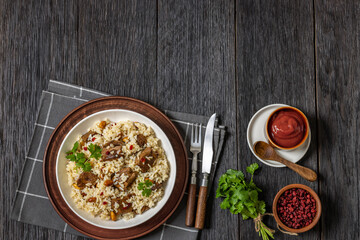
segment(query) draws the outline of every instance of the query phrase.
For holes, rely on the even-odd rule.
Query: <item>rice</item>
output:
[[[96,177],[95,183],[87,183],[81,189],[78,185],[83,172],[82,167],[77,167],[74,161],[68,161],[66,169],[68,177],[68,184],[72,187],[71,195],[78,208],[85,210],[95,216],[107,220],[111,219],[110,215],[113,211],[116,215],[116,219],[122,219],[127,220],[133,218],[137,215],[150,208],[154,208],[164,195],[165,185],[169,177],[170,171],[170,167],[164,151],[161,145],[161,141],[156,137],[152,128],[142,123],[129,121],[111,122],[107,120],[96,122],[93,127],[89,129],[88,135],[79,136],[77,141],[81,144],[76,153],[84,153],[86,158],[90,162],[92,167],[90,173]],[[91,153],[89,149],[90,144],[95,144],[101,147],[102,151],[102,157],[98,160],[92,157],[90,158]],[[139,184],[147,180],[152,182],[151,191],[149,196],[143,196],[143,191],[138,189]],[[140,159],[141,155],[146,148],[151,148],[151,154]],[[114,155],[115,159],[105,161],[101,158]],[[133,172],[136,176],[132,183],[128,183]],[[143,147],[138,144],[142,142],[140,137],[147,140]],[[112,182],[112,185],[107,186],[107,182]],[[145,167],[148,170],[144,172]]]

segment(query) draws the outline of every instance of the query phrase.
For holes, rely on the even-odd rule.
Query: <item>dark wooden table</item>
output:
[[[314,183],[307,182],[287,168],[271,168],[260,163],[262,170],[256,177],[256,183],[264,190],[263,195],[270,212],[272,200],[280,188],[291,183],[303,183],[313,188],[320,196],[323,206],[323,213],[320,221],[314,229],[301,235],[301,239],[359,239],[359,194],[360,100],[360,5],[359,1],[315,0],[263,1],[253,0],[231,1],[170,1],[166,0],[150,1],[90,1],[0,0],[0,71],[1,107],[0,150],[0,194],[1,198],[0,239],[77,239],[72,235],[21,223],[9,219],[11,206],[32,132],[41,92],[47,85],[49,78],[77,84],[118,95],[134,97],[148,102],[159,108],[206,115],[217,111],[229,132],[217,173],[216,181],[228,168],[243,169],[252,162],[258,162],[249,150],[246,140],[246,128],[251,117],[259,108],[272,103],[285,103],[301,108],[309,117],[313,134],[311,147],[301,164],[316,170],[320,179]],[[241,217],[220,209],[220,200],[211,197],[208,210],[212,214],[206,228],[201,234],[201,239],[259,239],[252,221],[242,221]],[[275,239],[299,239],[277,233]],[[265,222],[275,228],[274,221],[267,218]]]

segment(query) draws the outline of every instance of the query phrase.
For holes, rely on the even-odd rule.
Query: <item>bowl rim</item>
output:
[[[309,135],[310,127],[309,121],[308,120],[306,116],[302,111],[295,107],[291,106],[284,106],[276,109],[271,113],[267,119],[265,127],[266,138],[267,138],[271,146],[276,147],[276,148],[289,151],[289,150],[293,150],[299,147],[305,143]],[[283,109],[290,109],[294,110],[300,114],[302,116],[305,121],[306,127],[306,131],[305,135],[301,141],[301,142],[296,145],[292,147],[283,147],[275,143],[271,138],[268,132],[268,125],[272,116],[277,112]]]
[[[162,112],[150,104],[134,98],[119,96],[109,96],[91,100],[82,104],[71,111],[61,120],[53,131],[50,137],[46,147],[43,159],[43,179],[46,191],[50,201],[55,210],[62,219],[74,229],[90,237],[98,239],[133,239],[148,234],[163,224],[175,211],[183,198],[187,185],[189,173],[189,165],[186,147],[179,131],[171,120]],[[78,122],[87,116],[93,113],[108,109],[123,109],[132,110],[146,116],[159,125],[169,138],[175,153],[177,170],[179,168],[180,175],[176,177],[175,186],[166,204],[157,214],[147,221],[134,227],[123,229],[106,229],[94,226],[86,222],[80,218],[67,207],[59,192],[54,171],[54,163],[56,163],[56,157],[58,149],[57,143],[62,141],[68,131]]]
[[[173,155],[175,161],[175,154],[169,139],[166,134],[162,130],[160,126],[159,126],[148,117],[134,111],[123,109],[106,109],[108,110],[103,110],[89,115],[85,117],[71,128],[65,136],[59,148],[56,161],[56,173],[57,183],[62,197],[66,203],[69,208],[78,216],[85,221],[92,225],[107,229],[125,229],[129,227],[113,227],[101,225],[98,223],[93,222],[79,213],[86,210],[81,209],[76,206],[72,207],[70,203],[65,196],[64,190],[60,183],[59,168],[61,151],[66,141],[68,141],[69,136],[84,122],[90,118],[95,117],[98,115],[103,114],[114,112],[129,112],[135,115],[139,115],[144,118],[153,123],[153,125],[146,125],[151,127],[155,126],[165,135],[166,141],[168,141],[170,145],[169,153]],[[169,194],[163,203],[159,204],[165,196],[165,195],[157,202],[155,207],[162,206],[149,217],[138,221],[134,225],[130,226],[130,227],[134,227],[152,218],[165,205],[171,195]],[[174,167],[169,160],[169,155],[167,155],[171,171],[175,171],[175,179],[176,177],[176,162],[174,162]],[[168,184],[169,178],[166,182],[166,186],[170,186],[168,190],[171,193],[174,188],[175,180],[171,186]],[[163,144],[164,139],[160,139]],[[67,183],[67,174],[65,180]],[[172,175],[169,173],[169,177]],[[140,216],[139,214],[135,216]]]
[[[319,220],[321,216],[322,209],[321,202],[319,197],[314,190],[307,186],[302,184],[291,184],[286,186],[279,190],[274,199],[272,209],[275,220],[280,227],[285,230],[294,233],[302,233],[307,231],[311,229],[316,225]],[[315,199],[317,212],[311,224],[302,228],[298,229],[291,228],[285,225],[280,219],[277,212],[277,203],[280,197],[286,190],[292,189],[294,188],[298,188],[303,189],[309,192],[314,199]]]

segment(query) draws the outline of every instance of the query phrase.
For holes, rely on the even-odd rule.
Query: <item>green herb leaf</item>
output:
[[[251,174],[253,175],[255,171],[259,168],[259,165],[256,163],[254,163],[252,164],[246,168],[246,171]]]
[[[92,168],[90,163],[86,158],[84,153],[78,153],[77,151],[79,146],[79,142],[75,142],[73,147],[72,150],[68,151],[67,154],[69,154],[65,157],[71,161],[74,161],[77,168],[82,168],[84,172],[85,171],[90,171],[91,169]]]
[[[249,196],[252,201],[257,202],[258,200],[258,192],[255,190],[253,190],[249,192]]]
[[[76,152],[77,151],[79,146],[79,142],[77,140],[74,144],[73,149],[72,147],[72,152]]]
[[[79,145],[80,144],[76,141],[73,146],[73,148],[69,151],[65,153],[69,155],[70,154],[71,154],[75,153],[78,149]]]
[[[226,209],[230,208],[229,198],[225,198],[220,205],[220,206],[222,209]]]
[[[90,171],[92,167],[91,166],[90,162],[85,162],[83,167],[82,167],[85,172],[86,172]]]
[[[95,144],[91,143],[90,145],[89,143],[88,149],[90,152],[91,153],[90,158],[95,158],[97,161],[101,156],[101,147]]]
[[[86,161],[85,154],[83,153],[77,153],[76,156],[78,162],[82,162],[82,163]]]
[[[153,182],[148,179],[146,179],[145,182],[141,182],[139,183],[137,188],[139,189],[137,190],[142,190],[142,195],[148,197],[149,197],[152,191],[151,187],[153,184]]]
[[[138,185],[138,190],[143,190],[144,188],[144,183],[142,182],[141,181]]]
[[[151,189],[145,189],[142,191],[142,195],[148,197],[149,197],[152,191]]]
[[[149,187],[153,185],[153,184],[148,178],[145,182],[146,187]]]
[[[76,155],[72,153],[68,155],[65,157],[71,161],[75,161],[76,159]]]
[[[138,189],[141,190],[145,189],[144,188],[144,183],[139,183],[138,185]]]

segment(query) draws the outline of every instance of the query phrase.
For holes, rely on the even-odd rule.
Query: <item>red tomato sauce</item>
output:
[[[298,112],[292,109],[282,109],[273,114],[270,119],[268,125],[268,132],[269,136],[273,142],[281,147],[288,148],[293,147],[297,145],[302,141],[305,136],[307,129],[306,122],[302,115]]]

